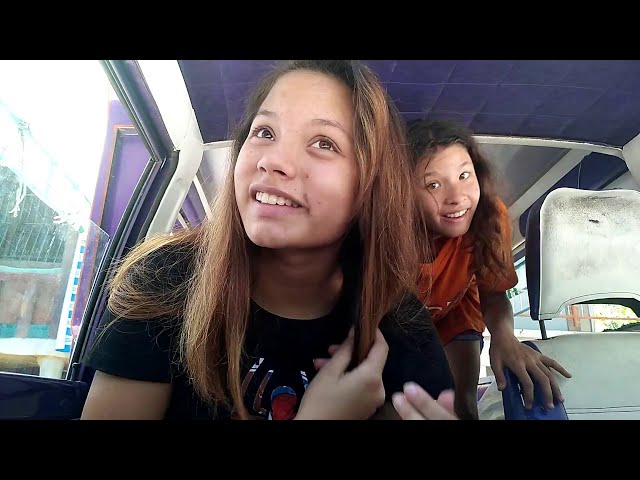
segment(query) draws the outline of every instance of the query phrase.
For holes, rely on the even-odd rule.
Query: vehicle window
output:
[[[0,371],[64,379],[68,368],[68,363],[93,281],[100,268],[102,259],[136,185],[150,156],[98,61],[0,61],[0,309]]]
[[[599,332],[609,329],[614,329],[637,321],[637,317],[630,308],[620,305],[590,304],[580,304],[566,307],[563,312],[553,319],[545,321],[548,337],[576,332]],[[531,320],[526,278],[525,256],[515,263],[519,283],[512,289],[507,292],[513,307],[515,334],[522,340],[532,339],[530,330],[534,329],[535,338],[539,338],[539,329],[537,321]]]

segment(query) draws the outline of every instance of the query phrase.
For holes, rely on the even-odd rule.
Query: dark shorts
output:
[[[463,332],[455,337],[454,336],[453,341],[480,341],[480,352],[482,352],[484,345],[484,341],[482,333],[478,332],[474,330],[468,330]]]

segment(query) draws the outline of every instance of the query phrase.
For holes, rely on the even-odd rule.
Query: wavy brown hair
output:
[[[427,237],[416,232],[418,207],[411,192],[412,182],[402,120],[375,74],[362,64],[352,61],[289,61],[277,66],[263,78],[248,101],[245,113],[234,134],[229,167],[225,181],[212,206],[212,219],[200,228],[169,236],[162,236],[142,243],[129,254],[111,283],[109,307],[115,314],[127,318],[153,318],[161,316],[182,316],[180,343],[181,359],[198,393],[212,403],[232,404],[243,419],[247,416],[241,393],[241,362],[249,312],[253,273],[251,259],[257,248],[246,235],[235,199],[233,173],[240,149],[249,134],[252,121],[273,86],[282,75],[297,70],[320,72],[340,80],[353,92],[355,150],[359,174],[356,215],[341,247],[341,260],[352,267],[358,290],[353,322],[356,328],[356,345],[353,362],[358,363],[365,357],[374,340],[376,330],[382,318],[401,301],[406,291],[414,291],[417,278],[416,265],[420,256],[417,251],[425,247],[414,240]],[[152,252],[166,246],[194,253],[193,273],[182,283],[152,294],[147,287],[159,268],[147,260]]]
[[[502,249],[496,247],[502,243],[502,233],[499,204],[500,200],[497,194],[494,176],[488,161],[481,153],[471,131],[456,123],[445,120],[417,119],[407,124],[407,140],[410,152],[412,173],[423,160],[430,161],[440,149],[456,144],[462,145],[468,152],[472,160],[480,188],[480,195],[477,207],[469,229],[473,251],[473,271],[478,274],[484,273],[487,269],[498,278],[511,266],[502,254]]]

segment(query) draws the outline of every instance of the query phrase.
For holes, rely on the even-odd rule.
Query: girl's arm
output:
[[[511,303],[508,298],[506,292],[484,292],[480,291],[480,298],[481,308],[484,320],[493,341],[494,335],[499,336],[508,334],[514,337],[514,317]]]
[[[151,382],[134,380],[116,376],[97,371],[92,382],[82,414],[81,420],[162,420],[169,406],[172,387],[170,383]]]

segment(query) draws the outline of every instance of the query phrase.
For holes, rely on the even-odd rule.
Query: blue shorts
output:
[[[453,341],[480,341],[480,352],[482,352],[484,345],[484,341],[483,336],[481,333],[474,330],[468,330],[453,338]]]

